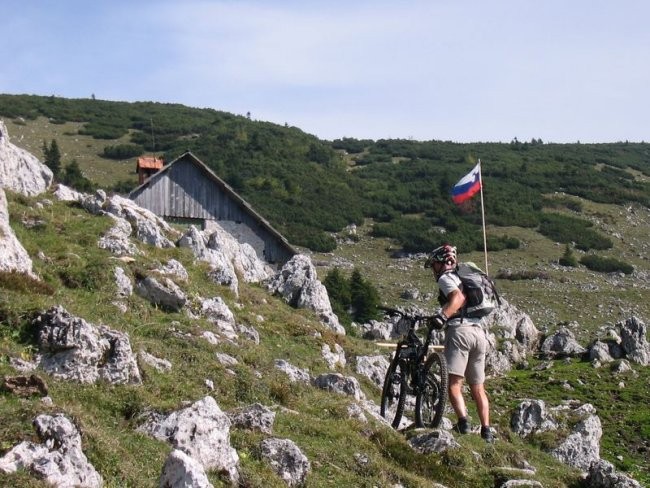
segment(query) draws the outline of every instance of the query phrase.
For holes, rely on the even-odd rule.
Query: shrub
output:
[[[568,243],[565,248],[565,251],[563,255],[559,260],[559,264],[563,266],[572,267],[577,267],[578,263],[577,259],[574,255],[570,245]]]
[[[135,144],[122,144],[118,145],[112,145],[104,147],[103,151],[101,156],[108,159],[113,159],[118,160],[127,159],[139,156],[144,153],[144,149],[142,146]]]
[[[581,258],[580,263],[582,264],[592,271],[603,272],[621,272],[625,274],[631,274],[634,270],[633,266],[613,258],[607,258],[594,255],[588,255]]]
[[[591,249],[602,250],[611,248],[613,245],[612,241],[608,238],[591,229],[592,224],[584,220],[558,214],[546,214],[542,216],[539,232],[549,238],[559,242],[566,243],[575,242],[576,248],[586,251]]]

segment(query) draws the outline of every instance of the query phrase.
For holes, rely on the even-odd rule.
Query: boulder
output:
[[[415,435],[408,440],[409,445],[416,451],[422,454],[441,453],[447,450],[461,447],[450,432],[438,429]]]
[[[318,314],[323,324],[337,333],[344,335],[346,330],[340,325],[338,318],[332,310],[330,301],[325,287],[317,278],[316,270],[308,256],[299,254],[291,258],[271,280],[267,287],[272,294],[281,296],[285,302],[295,308],[304,308],[312,310]]]
[[[303,485],[308,474],[311,470],[310,462],[295,443],[288,439],[269,438],[263,440],[260,445],[261,457],[269,463],[271,467],[286,483],[289,487],[299,486]]]
[[[64,414],[51,415],[40,415],[35,418],[34,425],[42,444],[37,444],[30,441],[24,441],[14,447],[0,459],[0,471],[7,473],[13,473],[19,470],[26,470],[47,483],[59,487],[84,487],[88,488],[101,487],[103,483],[102,477],[88,461],[82,450],[81,436],[76,426]]]
[[[188,407],[165,416],[159,415],[153,415],[144,424],[137,428],[138,431],[149,435],[157,439],[170,443],[174,448],[182,451],[200,463],[205,470],[216,470],[225,473],[231,482],[236,484],[239,478],[238,470],[239,458],[236,450],[230,446],[230,431],[231,423],[228,417],[219,407],[213,397],[207,396]]]
[[[329,368],[333,370],[339,367],[344,368],[346,364],[345,352],[342,347],[338,344],[334,344],[334,350],[327,344],[323,344],[321,349],[321,353],[323,358],[327,363]]]
[[[135,291],[138,295],[142,297],[165,310],[176,312],[180,311],[187,302],[187,298],[185,294],[173,281],[168,278],[161,278],[161,282],[152,276],[148,276],[136,282]]]
[[[601,459],[592,463],[589,469],[588,475],[585,480],[585,484],[591,488],[641,488],[642,484],[622,473],[617,472],[615,468],[610,462]]]
[[[110,329],[103,325],[97,326],[87,323],[84,319],[70,315],[62,306],[52,308],[36,317],[34,323],[37,333],[37,343],[41,354],[39,366],[48,373],[57,378],[85,383],[94,383],[101,379],[113,384],[141,384],[141,378],[135,357],[132,352],[128,334]]]
[[[650,345],[646,337],[647,331],[646,325],[636,317],[632,317],[616,325],[620,330],[621,346],[627,359],[635,363],[640,364],[645,366],[650,365]]]
[[[365,400],[365,395],[361,389],[359,382],[355,377],[347,377],[337,373],[327,373],[318,376],[312,381],[313,385],[319,388],[340,394],[351,396],[356,400]]]
[[[228,339],[234,340],[238,338],[236,320],[234,315],[222,298],[217,296],[209,299],[202,300],[200,314],[213,324],[219,334]]]
[[[198,462],[181,450],[175,449],[168,456],[163,467],[161,476],[159,480],[159,488],[212,488],[213,486],[209,480],[202,465]]]
[[[286,374],[289,378],[290,382],[295,383],[297,382],[302,383],[311,383],[311,377],[308,370],[298,368],[292,365],[286,361],[281,359],[275,359],[275,367]]]
[[[382,388],[386,373],[390,363],[385,356],[358,356],[356,359],[356,372],[368,378],[376,385],[380,388]]]
[[[552,419],[547,410],[544,400],[527,399],[520,403],[520,404],[512,414],[510,423],[512,431],[523,438],[533,433],[555,430],[558,428],[558,424]]]
[[[596,462],[600,459],[599,450],[600,446],[599,443],[602,436],[602,429],[600,419],[595,415],[590,415],[577,423],[574,428],[572,433],[556,448],[551,451],[551,455],[563,463],[587,472],[593,461]]]
[[[9,216],[7,200],[3,189],[0,187],[0,271],[23,273],[33,278],[37,278],[32,269],[33,264],[31,259],[27,252],[17,238],[9,223]]]
[[[232,426],[249,430],[254,430],[271,435],[275,418],[275,412],[264,406],[258,403],[228,412],[228,416],[232,422]]]
[[[545,339],[541,346],[541,351],[544,356],[548,358],[579,357],[588,351],[577,342],[573,334],[568,328],[563,326],[559,328],[556,332]]]
[[[35,156],[11,143],[6,126],[0,119],[0,189],[5,188],[14,192],[27,196],[36,196],[46,191],[50,186],[53,180],[53,175],[52,171],[38,160]]]

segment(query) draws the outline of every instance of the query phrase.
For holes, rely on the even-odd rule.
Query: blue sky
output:
[[[286,123],[328,140],[342,137],[435,139],[461,142],[527,140],[538,137],[547,142],[583,142],[650,141],[650,2],[643,0],[483,0],[375,1],[334,0],[324,1],[130,0],[94,1],[0,0],[0,93],[50,95],[125,101],[158,101],[221,110],[281,124]]]

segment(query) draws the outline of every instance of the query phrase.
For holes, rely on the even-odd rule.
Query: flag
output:
[[[464,202],[480,191],[482,184],[480,174],[480,161],[469,173],[456,183],[451,192],[453,203],[460,204]]]

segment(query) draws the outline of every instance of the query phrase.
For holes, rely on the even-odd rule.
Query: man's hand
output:
[[[431,329],[439,330],[442,329],[447,321],[447,317],[441,312],[430,318],[429,319],[429,324],[428,324]]]

